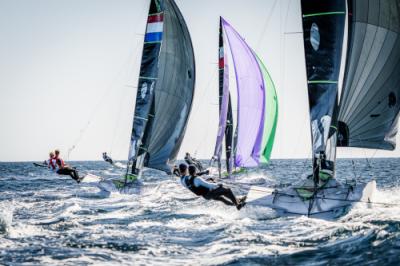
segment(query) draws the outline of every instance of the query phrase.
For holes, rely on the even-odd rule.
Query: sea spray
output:
[[[11,228],[13,212],[13,208],[10,208],[4,204],[1,204],[0,207],[0,234],[6,234],[8,233],[10,228]]]

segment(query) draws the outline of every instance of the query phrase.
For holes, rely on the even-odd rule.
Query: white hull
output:
[[[321,190],[320,189],[314,198],[304,197],[301,190],[313,188],[308,181],[308,187],[305,183],[301,186],[278,190],[270,189],[262,187],[252,186],[249,191],[247,197],[247,206],[260,206],[272,208],[281,216],[298,215],[305,215],[310,217],[331,220],[339,217],[347,213],[353,205],[358,202],[370,202],[373,194],[376,189],[376,181],[371,181],[366,184],[349,185],[339,183],[334,179],[330,179]]]
[[[113,180],[103,180],[97,184],[98,187],[103,190],[111,193],[130,194],[139,194],[141,189],[141,186],[139,182],[135,182],[134,184],[129,184],[126,186],[120,186],[116,184]],[[120,180],[116,180],[114,181],[118,181]]]
[[[81,182],[83,183],[87,183],[95,185],[100,189],[104,191],[112,193],[131,194],[139,194],[141,186],[140,187],[140,182],[136,182],[132,184],[128,184],[127,186],[121,186],[121,181],[119,180],[105,180],[104,178],[91,174],[87,174],[82,178]]]
[[[82,183],[94,183],[99,182],[103,180],[103,178],[89,173],[90,174],[86,174],[81,180]]]

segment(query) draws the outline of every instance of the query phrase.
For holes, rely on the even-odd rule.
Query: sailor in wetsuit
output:
[[[176,165],[175,164],[172,170],[172,172],[175,176],[180,177],[181,177],[181,174],[178,166]],[[197,172],[196,175],[196,176],[207,175],[211,172],[207,169],[207,170],[201,172]],[[213,181],[213,178],[207,178],[207,181]]]
[[[55,156],[52,162],[52,166],[55,171],[56,169],[56,173],[60,175],[68,175],[72,177],[78,183],[80,183],[81,179],[78,174],[78,173],[75,169],[70,167],[69,165],[65,164],[64,160],[60,157],[60,152],[59,150],[55,150]]]
[[[103,152],[102,156],[103,156],[104,161],[111,163],[109,164],[114,164],[112,158],[109,156],[108,156],[106,152]]]
[[[201,196],[207,200],[216,200],[221,201],[227,205],[231,206],[235,206],[239,211],[245,204],[245,197],[239,200],[236,198],[230,188],[226,188],[221,184],[212,183],[207,181],[200,177],[196,173],[196,168],[193,164],[189,166],[189,174],[188,172],[188,168],[186,164],[179,164],[179,170],[181,175],[180,179],[182,186],[188,189],[198,196]]]
[[[45,166],[46,164],[48,168],[52,170],[55,170],[55,165],[53,165],[53,161],[55,163],[54,157],[55,157],[53,152],[50,152],[49,155],[49,159],[44,161],[43,163]]]
[[[195,158],[191,157],[191,156],[187,151],[184,158],[184,159],[187,164],[190,165],[194,165],[197,169],[199,171],[203,171],[204,169],[204,168],[201,163],[200,161]]]

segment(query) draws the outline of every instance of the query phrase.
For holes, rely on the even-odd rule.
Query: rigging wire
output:
[[[132,56],[134,52],[136,53],[135,62],[138,55],[138,51],[137,50],[140,46],[141,42],[138,42],[135,48],[131,50],[127,59],[122,65],[120,69],[106,88],[101,98],[97,102],[91,112],[85,125],[80,130],[78,135],[72,143],[72,145],[68,148],[67,155],[67,160],[69,160],[71,152],[75,149],[82,139],[84,134],[87,130],[91,124],[95,116],[96,112],[100,106],[104,99],[110,92],[112,88],[114,88],[113,84],[114,84],[123,71],[126,67],[131,61]],[[140,14],[140,15],[133,25],[140,25],[139,20],[145,17],[146,11],[148,7],[144,4]],[[143,39],[143,34],[140,34],[140,35]],[[139,34],[134,34],[137,36]]]
[[[135,63],[139,54],[138,49],[143,42],[137,42],[135,48],[131,50],[126,60],[123,64],[121,68],[114,77],[111,82],[107,87],[101,98],[97,102],[92,110],[86,123],[79,132],[78,136],[75,139],[72,144],[68,149],[67,156],[68,161],[72,151],[75,149],[82,139],[85,133],[91,124],[98,109],[104,99],[110,92],[114,87],[113,85],[119,77],[129,64],[131,61],[131,64]],[[141,11],[140,15],[133,25],[140,25],[139,20],[141,20],[145,15],[147,8],[145,5]],[[143,34],[135,34],[135,40],[139,36],[143,39]],[[132,62],[133,53],[135,56],[135,60]]]
[[[84,126],[80,130],[78,135],[75,139],[72,144],[69,148],[67,154],[67,159],[69,160],[71,152],[75,149],[82,139],[85,133],[88,129],[89,127],[92,123],[98,110],[102,104],[104,100],[110,93],[113,88],[114,90],[114,85],[121,74],[129,63],[131,59],[130,55],[126,61],[125,61],[120,69],[106,88],[103,94],[98,100],[91,112],[87,121]],[[133,51],[131,51],[132,55]]]
[[[213,73],[210,77],[206,86],[203,92],[201,99],[208,99],[208,93],[210,93],[210,88],[212,84],[216,82],[218,70],[217,67],[213,72]],[[208,137],[210,132],[209,127],[210,123],[210,119],[207,119],[206,126],[205,134],[203,134],[203,136],[201,140],[197,146],[195,150],[194,154],[197,154],[198,150],[204,143]],[[198,107],[193,115],[193,117],[198,114],[199,111],[201,106],[203,106],[207,103],[210,104],[210,103],[205,101],[201,101],[199,107]]]
[[[112,140],[110,148],[110,152],[111,154],[114,147],[114,146],[117,133],[117,129],[119,128],[120,119],[121,117],[122,107],[122,103],[125,99],[125,96],[128,94],[124,92],[126,92],[127,88],[132,88],[137,89],[137,86],[135,86],[125,85],[125,89],[123,94],[121,96],[119,103],[118,113],[115,127],[114,128]],[[136,51],[134,53],[135,55],[134,60],[130,61],[134,63],[132,63],[132,67],[133,69],[133,64],[137,62],[139,59],[141,49],[140,48],[143,42],[139,41],[136,46],[132,51]],[[134,71],[132,70],[133,71],[128,71],[131,73]],[[141,38],[143,38],[143,35],[141,35]],[[131,56],[127,57],[130,58],[131,58]]]
[[[273,11],[275,10],[276,5],[278,1],[279,0],[275,0],[270,11],[266,17],[265,22],[256,46],[256,50],[258,51],[262,41],[264,37],[264,35],[269,25],[269,22],[272,16]]]

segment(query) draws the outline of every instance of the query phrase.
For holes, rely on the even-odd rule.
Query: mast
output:
[[[145,37],[138,87],[129,154],[129,165],[132,161],[132,174],[139,174],[143,166],[171,173],[171,164],[175,160],[185,133],[186,126],[191,109],[193,99],[195,79],[195,65],[193,49],[189,33],[184,19],[177,6],[173,0],[151,0],[150,5]]]
[[[217,160],[220,178],[221,176],[221,165],[222,143],[225,136],[226,163],[227,171],[230,176],[232,168],[232,156],[233,134],[232,109],[229,88],[229,75],[228,60],[226,54],[225,47],[224,34],[222,26],[222,19],[220,16],[219,35],[219,55],[218,53],[219,61],[219,124],[216,142],[213,159]]]
[[[154,98],[154,91],[158,78],[158,64],[161,45],[163,38],[164,10],[162,4],[159,0],[151,0],[150,2],[149,13],[147,21],[140,71],[136,101],[135,111],[132,130],[128,161],[128,172],[131,161],[131,173],[137,175],[143,166],[147,151],[146,139],[148,139],[148,129],[150,128],[153,121],[154,113],[154,108],[153,104]],[[151,113],[151,109],[153,109],[153,113]]]
[[[320,170],[329,171],[333,177],[336,145],[336,141],[330,141],[335,134],[335,119],[334,114],[337,107],[338,86],[344,33],[346,10],[346,0],[331,0],[327,1],[309,0],[301,0],[303,27],[304,43],[310,112],[312,145],[313,157],[313,177],[316,185],[319,181]]]

